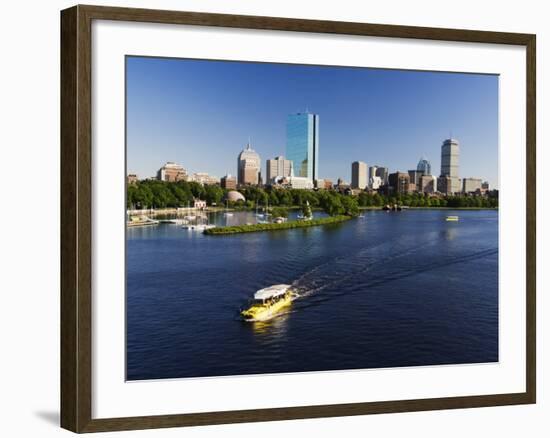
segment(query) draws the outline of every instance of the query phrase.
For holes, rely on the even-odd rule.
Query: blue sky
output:
[[[440,175],[440,143],[451,134],[460,142],[460,177],[480,177],[489,181],[492,187],[498,187],[498,76],[488,75],[259,63],[132,57],[127,57],[127,171],[143,178],[151,176],[167,161],[176,161],[190,172],[205,172],[220,177],[227,173],[236,174],[237,156],[250,138],[253,147],[260,155],[264,177],[266,159],[285,154],[286,114],[308,110],[319,115],[319,173],[321,178],[351,180],[351,162],[357,160],[389,167],[390,171],[415,169],[422,155],[431,161],[433,174]]]

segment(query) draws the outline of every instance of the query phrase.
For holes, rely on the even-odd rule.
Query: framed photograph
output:
[[[536,403],[535,339],[535,35],[497,32],[89,6],[76,6],[61,12],[61,426],[77,433]]]

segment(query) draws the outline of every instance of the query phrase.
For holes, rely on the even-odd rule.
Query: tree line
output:
[[[347,195],[333,190],[318,190],[320,191],[249,186],[237,190],[245,196],[246,202],[228,202],[228,207],[251,209],[255,208],[290,207],[302,207],[308,203],[313,208],[318,208],[322,209],[332,216],[341,214],[352,215],[359,214],[359,207],[382,207],[386,205],[403,205],[413,207],[498,208],[498,192],[492,192],[487,196],[458,196],[436,197],[421,193],[387,195],[376,193],[361,192],[358,196]],[[217,185],[202,185],[197,182],[180,181],[176,182],[168,182],[152,180],[144,180],[133,184],[129,184],[127,188],[127,209],[169,208],[184,207],[193,204],[194,199],[205,200],[209,206],[216,205],[224,205],[224,199],[228,190],[224,189]]]

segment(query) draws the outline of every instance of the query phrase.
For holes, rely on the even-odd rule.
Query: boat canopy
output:
[[[284,284],[278,284],[280,285],[275,285],[259,290],[254,294],[254,298],[258,300],[263,300],[279,296],[284,295],[290,287],[290,285]]]

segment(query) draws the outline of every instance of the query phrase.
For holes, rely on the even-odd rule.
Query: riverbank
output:
[[[280,223],[258,224],[236,226],[218,227],[204,230],[204,234],[209,235],[223,235],[243,233],[266,231],[281,230],[299,228],[304,228],[323,225],[334,224],[346,221],[352,219],[352,217],[343,215],[339,216],[334,216],[310,220],[308,221],[302,220]]]
[[[498,211],[498,207],[446,207],[437,206],[429,207],[425,206],[421,207],[403,206],[405,210],[474,210],[472,211],[483,210]],[[375,206],[361,207],[360,205],[359,210],[364,211],[382,211],[384,207]]]

